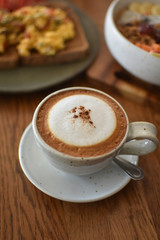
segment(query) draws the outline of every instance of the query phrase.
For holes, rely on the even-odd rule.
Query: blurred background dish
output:
[[[122,34],[118,29],[116,25],[115,19],[118,13],[124,9],[127,6],[136,1],[128,0],[115,0],[117,1],[113,1],[108,9],[105,17],[104,30],[105,40],[108,47],[112,55],[121,65],[121,66],[136,77],[146,82],[151,83],[156,85],[160,85],[160,61],[159,54],[155,55],[153,55],[136,46],[125,37]],[[157,0],[152,0],[149,2],[158,4],[160,2]],[[137,2],[140,3],[146,3],[146,0],[141,0]]]
[[[54,64],[51,66],[41,66],[37,67],[23,66],[17,67],[16,69],[2,70],[0,72],[0,92],[28,92],[43,89],[49,87],[67,80],[73,77],[86,69],[92,62],[97,55],[99,48],[99,34],[96,26],[90,17],[77,7],[73,4],[69,2],[65,2],[75,13],[78,17],[82,27],[84,31],[90,47],[90,51],[88,55],[83,60],[76,61],[69,63],[58,64]],[[60,3],[64,1],[59,0]]]

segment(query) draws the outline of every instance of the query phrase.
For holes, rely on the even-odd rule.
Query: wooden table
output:
[[[140,240],[160,240],[160,150],[146,156],[140,158],[139,165],[145,170],[145,178],[140,181],[132,181],[122,190],[116,194],[106,199],[97,202],[89,203],[71,203],[58,200],[48,196],[40,191],[30,183],[23,173],[19,163],[18,154],[19,141],[23,132],[27,125],[31,122],[34,110],[39,102],[47,95],[53,91],[64,87],[81,85],[93,87],[104,91],[110,94],[121,103],[128,114],[130,121],[148,121],[154,123],[160,132],[160,107],[156,102],[148,101],[135,101],[142,98],[140,93],[138,98],[126,96],[123,91],[118,91],[104,80],[112,78],[115,69],[122,69],[111,56],[104,42],[103,35],[103,21],[105,13],[110,1],[102,0],[98,1],[94,0],[74,0],[73,2],[83,9],[96,23],[99,29],[101,40],[100,52],[95,61],[86,72],[64,83],[39,92],[22,94],[0,94],[0,181],[1,185],[0,190],[0,239],[7,240],[30,240],[34,239],[39,240]],[[120,80],[122,82],[123,76]]]

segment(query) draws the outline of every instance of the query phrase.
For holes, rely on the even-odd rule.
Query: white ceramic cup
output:
[[[84,175],[93,173],[98,171],[106,167],[110,164],[114,157],[117,155],[125,154],[130,155],[137,155],[139,156],[148,154],[154,151],[158,146],[158,139],[156,138],[157,132],[156,126],[151,123],[147,122],[135,122],[129,123],[127,115],[124,110],[117,101],[107,94],[95,89],[83,87],[71,87],[73,88],[68,88],[60,90],[51,94],[44,99],[40,103],[37,107],[33,116],[32,126],[36,142],[40,148],[47,159],[57,168],[62,171],[79,175]],[[39,110],[45,101],[49,98],[58,93],[62,91],[67,91],[74,89],[86,89],[104,94],[108,96],[116,102],[121,108],[125,114],[127,122],[127,126],[125,135],[123,139],[118,146],[110,152],[103,155],[98,156],[94,157],[76,157],[65,154],[56,150],[45,142],[40,135],[37,128],[37,115]]]

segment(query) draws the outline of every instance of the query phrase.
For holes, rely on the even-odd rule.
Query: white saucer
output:
[[[22,168],[24,173],[34,186],[35,186],[40,190],[48,195],[58,199],[70,202],[91,202],[100,200],[108,197],[116,193],[126,186],[131,179],[114,163],[110,164],[107,168],[97,173],[91,175],[83,176],[77,176],[62,172],[58,170],[48,162],[45,158],[41,153],[35,142],[34,137],[32,130],[31,123],[24,132],[20,142],[19,149],[19,154],[20,164]],[[130,161],[136,165],[138,161],[138,156],[124,156],[126,160]]]

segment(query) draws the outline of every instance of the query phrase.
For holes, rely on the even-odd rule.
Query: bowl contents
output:
[[[73,39],[75,35],[74,23],[67,15],[65,11],[59,8],[50,8],[46,6],[40,6],[26,6],[14,11],[0,10],[0,54],[4,54],[10,46],[15,46],[17,50],[19,55],[24,56],[29,56],[33,50],[43,55],[53,55],[57,52],[65,48],[65,44],[69,39]]]
[[[160,57],[160,4],[156,4],[147,2],[142,3],[136,2],[132,2],[118,14],[116,22],[118,28],[121,33],[131,42],[142,49],[158,57]]]

